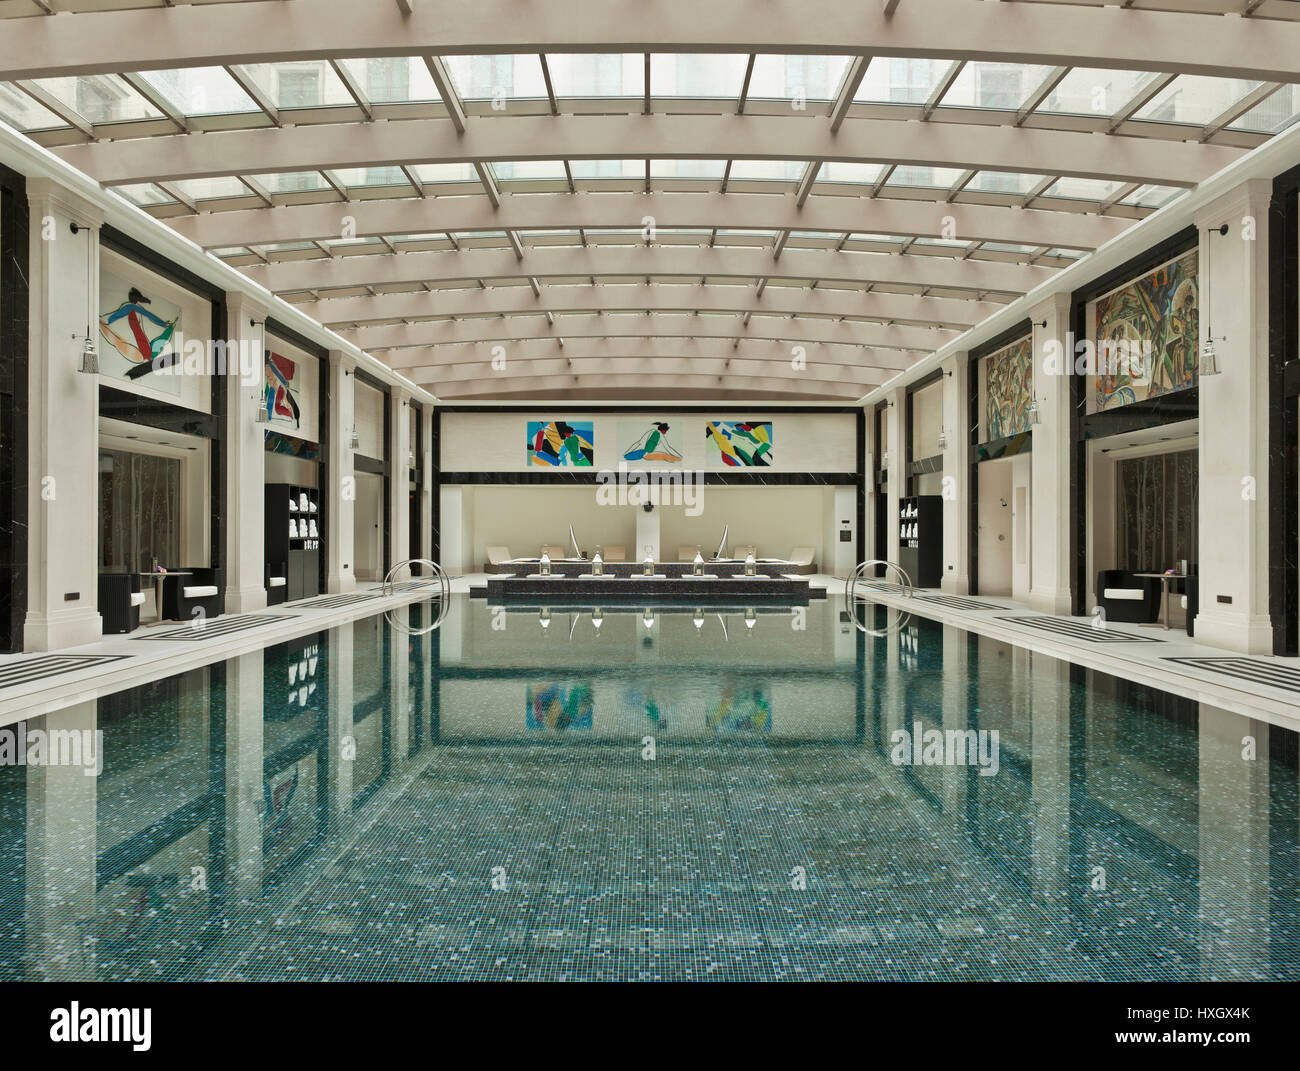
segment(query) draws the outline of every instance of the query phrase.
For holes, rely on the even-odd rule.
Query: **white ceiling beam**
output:
[[[1140,70],[1163,70],[1281,82],[1300,82],[1300,24],[1277,19],[1225,18],[1217,15],[1055,4],[955,3],[951,0],[909,0],[888,16],[879,4],[846,4],[841,0],[767,0],[756,18],[752,0],[668,0],[638,7],[635,18],[605,0],[568,0],[563,4],[521,4],[516,0],[449,0],[419,5],[407,16],[393,5],[358,4],[353,0],[315,0],[311,5],[256,0],[235,5],[215,4],[83,13],[55,18],[10,20],[0,41],[0,80],[118,71],[344,57],[538,52],[669,52],[876,54]]]
[[[567,317],[557,326],[548,325],[545,316],[514,316],[491,319],[449,320],[339,330],[340,334],[368,352],[416,347],[426,349],[522,340],[543,340],[562,336],[570,340],[579,338],[690,337],[732,340],[738,338],[843,347],[867,346],[890,349],[934,349],[960,332],[919,327],[755,315],[746,326],[741,315],[712,315],[701,317],[685,312]],[[406,361],[394,360],[393,367],[401,367]]]
[[[706,351],[702,356],[647,357],[633,350],[630,354],[569,356],[569,350],[556,347],[549,354],[534,360],[517,360],[511,365],[509,356],[504,371],[493,371],[488,355],[464,364],[423,366],[406,372],[418,382],[436,386],[440,397],[446,385],[472,383],[495,384],[497,389],[507,389],[552,376],[600,376],[637,377],[639,381],[655,380],[670,391],[691,377],[719,377],[735,383],[755,378],[808,390],[813,385],[838,391],[855,385],[860,392],[878,385],[899,369],[865,367],[853,369],[842,366],[818,364],[809,360],[807,367],[797,374],[789,374],[789,357],[768,361],[733,356],[729,359]]]
[[[198,138],[174,135],[62,147],[52,150],[77,168],[108,184],[300,170],[307,168],[377,167],[424,163],[638,158],[812,160],[950,167],[1105,178],[1188,187],[1244,155],[1243,149],[1155,139],[1100,137],[1094,133],[952,122],[915,123],[889,119],[859,119],[836,134],[814,118],[750,115],[652,115],[630,122],[627,116],[565,114],[543,123],[534,116],[497,117],[473,124],[461,134],[443,118],[367,124],[318,124],[275,130],[267,128],[207,133]]]
[[[450,120],[458,133],[464,133],[466,126],[466,113],[443,61],[438,55],[424,55],[424,61],[447,110]]]
[[[587,194],[546,193],[504,196],[499,211],[480,197],[431,198],[416,204],[410,198],[362,199],[350,211],[358,237],[450,231],[609,229],[637,227],[645,216],[653,216],[659,229],[779,230],[784,228],[847,234],[854,232],[921,237],[941,237],[944,215],[951,216],[957,233],[969,238],[1029,245],[1047,244],[1090,251],[1121,234],[1134,221],[1079,212],[1019,211],[1009,207],[956,203],[940,206],[939,202],[910,199],[813,196],[798,210],[789,197],[751,196],[659,191],[650,195],[634,192]],[[244,245],[251,241],[282,242],[333,237],[339,232],[337,202],[281,206],[270,212],[255,208],[165,219],[175,231],[206,248]]]
[[[278,128],[283,126],[278,107],[251,75],[239,64],[227,64],[225,68],[228,75],[236,82],[239,87],[271,121]]]
[[[512,315],[627,312],[632,311],[758,313],[836,318],[861,316],[895,321],[972,326],[1001,309],[999,303],[879,292],[865,294],[776,286],[759,301],[748,287],[655,283],[651,288],[629,285],[547,287],[543,301],[521,286],[434,292],[424,290],[359,297],[319,299],[295,305],[311,317],[341,332],[354,324],[375,321],[421,320],[436,315],[453,315],[467,318]]]
[[[603,276],[629,278],[673,276],[745,279],[775,275],[790,279],[816,279],[858,287],[865,282],[951,288],[1021,294],[1049,278],[1054,269],[975,260],[959,263],[948,257],[859,255],[847,252],[797,249],[785,251],[777,273],[769,250],[751,248],[654,246],[633,245],[527,249],[521,260],[510,249],[463,249],[458,252],[409,252],[398,255],[354,255],[331,260],[286,261],[244,268],[247,275],[276,292],[371,285],[378,286],[418,282],[441,283],[476,280]]]
[[[367,121],[373,121],[374,117],[373,108],[366,94],[351,72],[347,65],[337,59],[330,59],[330,66],[358,107],[363,113]]]
[[[852,103],[871,60],[870,54],[853,57],[831,112],[830,130],[833,134],[838,131]]]
[[[667,400],[731,401],[735,403],[796,401],[841,404],[853,400],[858,393],[849,382],[788,381],[755,377],[722,376],[715,369],[704,372],[679,372],[648,375],[628,373],[600,374],[564,374],[516,380],[503,377],[437,385],[439,401],[524,400],[531,402],[553,399],[569,403],[578,398],[587,401],[634,401],[640,403]],[[430,389],[437,383],[435,375],[430,382]]]

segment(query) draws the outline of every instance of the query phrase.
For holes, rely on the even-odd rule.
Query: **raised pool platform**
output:
[[[704,576],[693,576],[689,572],[673,574],[661,570],[648,577],[640,573],[640,566],[611,575],[592,576],[589,563],[563,563],[584,566],[584,571],[553,572],[548,576],[537,574],[500,574],[488,577],[485,587],[471,587],[470,594],[496,602],[541,601],[545,603],[602,601],[643,605],[648,600],[669,600],[682,603],[717,602],[744,606],[759,601],[780,601],[790,604],[806,605],[811,599],[825,599],[825,589],[814,588],[802,577],[762,574],[746,578],[741,563],[724,573],[719,571],[731,563],[712,563]],[[658,569],[666,570],[670,563],[663,563]]]

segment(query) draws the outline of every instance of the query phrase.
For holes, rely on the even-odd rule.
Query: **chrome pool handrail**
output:
[[[409,635],[418,636],[427,634],[440,627],[449,612],[451,601],[450,579],[443,568],[436,562],[423,558],[408,558],[392,566],[386,575],[381,588],[381,595],[391,595],[396,591],[393,579],[398,570],[417,564],[429,567],[433,573],[433,579],[439,584],[436,596],[431,592],[429,597],[438,599],[438,608],[436,616],[428,626],[417,630],[400,623],[391,617],[392,608],[386,609],[384,615],[389,624]]]
[[[859,563],[845,580],[845,609],[854,625],[861,631],[872,636],[883,637],[903,627],[911,618],[910,611],[898,610],[898,617],[893,626],[885,629],[871,629],[859,618],[857,606],[868,597],[858,594],[858,585],[868,583],[868,580],[888,582],[891,569],[897,580],[892,586],[901,590],[896,593],[910,599],[915,592],[908,573],[898,564],[884,559],[871,559]],[[883,565],[887,575],[882,578],[866,578],[865,571]]]

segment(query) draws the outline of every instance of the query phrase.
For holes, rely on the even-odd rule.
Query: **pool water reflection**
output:
[[[361,620],[117,694],[103,695],[28,723],[28,729],[103,729],[104,769],[96,779],[76,767],[0,766],[0,979],[495,979],[499,978],[1292,979],[1300,977],[1297,734],[915,617],[907,623],[876,607],[883,636],[859,633],[834,599],[804,608],[497,608],[459,597],[440,629],[421,636],[429,606]],[[965,740],[996,748],[996,768],[966,761]],[[939,729],[937,752],[897,748],[902,732],[928,740]]]

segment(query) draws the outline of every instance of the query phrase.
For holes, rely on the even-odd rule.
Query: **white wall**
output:
[[[1032,475],[1032,454],[1015,455],[1011,462],[1012,472],[1011,500],[1012,516],[1012,597],[1019,601],[1028,601],[1032,580],[1031,572],[1032,550],[1032,504],[1031,497]]]
[[[354,418],[358,434],[359,446],[356,452],[366,457],[381,459],[387,455],[384,440],[384,409],[387,399],[387,395],[358,380],[355,384],[354,407]]]
[[[564,419],[594,424],[595,468],[616,469],[627,445],[620,437],[619,423],[663,421],[670,423],[669,440],[683,456],[682,469],[722,468],[708,462],[705,448],[705,425],[712,419],[770,420],[773,425],[772,472],[856,472],[856,417],[854,413],[782,414],[780,410],[730,410],[682,412],[634,410],[584,415],[580,409],[566,410],[558,408],[534,410],[522,409],[499,413],[462,413],[444,409],[441,419],[441,467],[444,472],[529,471],[526,449],[528,420]],[[657,464],[627,463],[629,468],[662,468]],[[728,469],[732,473],[752,472],[760,476],[764,470]]]
[[[911,429],[912,459],[916,461],[939,454],[938,437],[943,420],[942,401],[943,380],[941,379],[912,394],[912,425]]]
[[[977,593],[982,596],[1012,595],[1013,532],[1012,513],[1013,501],[1012,482],[1012,462],[1008,460],[982,462],[977,468],[978,488],[978,526],[977,538],[978,570]]]

